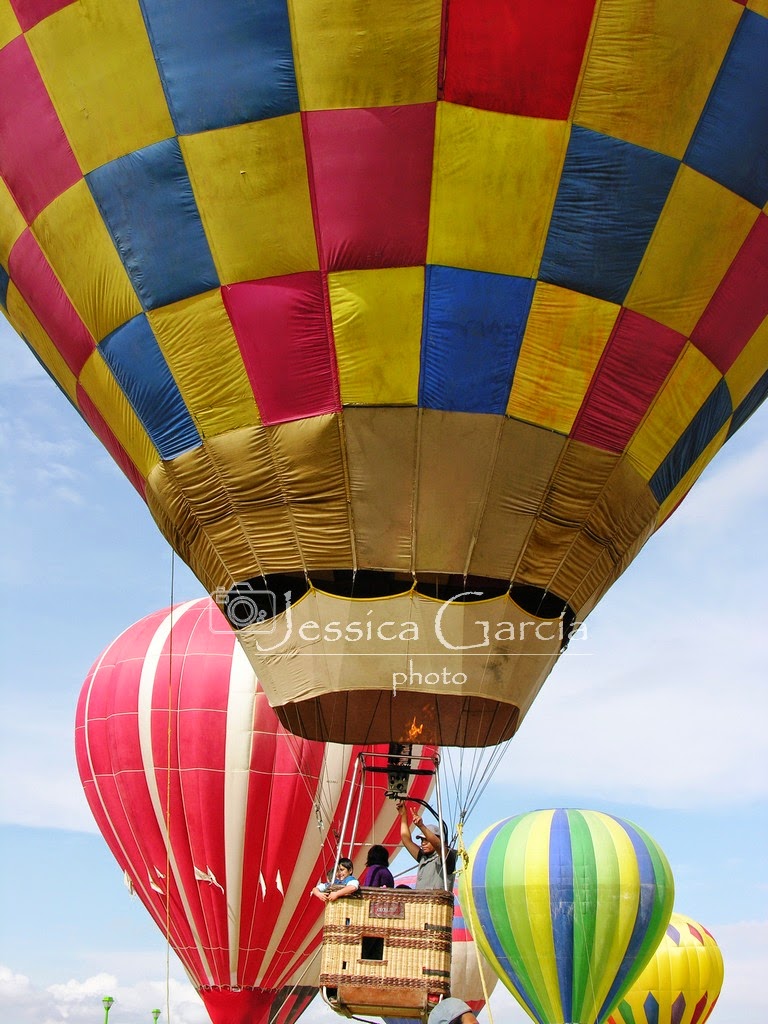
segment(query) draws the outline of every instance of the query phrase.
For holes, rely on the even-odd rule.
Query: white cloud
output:
[[[35,478],[44,485],[63,477],[69,479],[82,478],[83,474],[60,460],[73,459],[83,454],[74,437],[67,437],[50,440],[39,436],[34,432],[23,430],[14,439],[14,446],[19,453],[39,465],[35,472]]]
[[[101,972],[81,980],[72,978],[64,982],[52,984],[43,989],[35,989],[25,976],[14,973],[9,967],[0,965],[0,995],[4,1008],[4,1019],[19,1024],[101,1024],[104,1019],[103,997],[110,994],[115,1001],[109,1019],[116,1024],[147,1024],[155,1007],[161,1010],[160,1022],[169,1021],[173,1024],[210,1024],[201,999],[188,982],[171,977],[167,980],[139,981],[132,984],[122,984],[113,974]]]
[[[50,494],[61,502],[77,506],[85,506],[87,502],[83,495],[79,492],[70,487],[55,486],[51,489]]]
[[[80,1003],[86,1001],[90,1001],[95,997],[101,998],[106,994],[110,994],[117,986],[117,979],[112,975],[105,973],[100,973],[82,981],[71,979],[64,983],[50,985],[47,989],[58,1003],[64,1005]]]
[[[0,803],[0,823],[31,827],[52,828],[93,833],[97,830],[79,783],[73,775],[55,775],[36,766],[31,772],[23,774],[11,787],[3,787]],[[14,766],[14,776],[19,770],[18,761]]]
[[[107,454],[52,382],[43,373],[38,363],[6,325],[4,334],[0,324],[3,359],[0,386],[4,398],[0,420],[0,449],[4,463],[2,494],[9,509],[53,508],[59,503],[80,505],[84,503],[82,492],[91,492],[95,473],[107,471],[111,478],[120,474]]]
[[[30,990],[30,982],[29,978],[22,974],[15,973],[9,968],[4,965],[0,965],[0,995],[4,1000],[17,998],[25,996]]]
[[[50,508],[58,500],[81,503],[82,499],[78,489],[81,484],[85,486],[85,475],[80,467],[85,458],[85,452],[74,431],[79,430],[76,418],[57,416],[48,409],[44,418],[35,421],[30,410],[12,416],[6,413],[0,419],[0,450],[2,454],[4,491],[9,509],[16,510],[34,505]],[[43,435],[54,435],[54,441]],[[88,468],[93,473],[93,465]]]
[[[72,467],[65,464],[52,462],[38,472],[38,478],[43,484],[52,486],[58,484],[62,481],[72,482],[82,475],[75,471]]]
[[[73,1016],[76,1010],[78,1024],[89,1007],[100,1004],[104,995],[111,995],[115,1001],[109,1019],[117,1024],[129,1024],[134,1021],[144,1023],[150,1018],[151,1010],[155,1008],[161,1009],[161,1020],[166,1020],[170,1017],[174,1024],[208,1024],[208,1019],[200,998],[190,985],[172,978],[166,981],[141,981],[131,985],[121,986],[115,977],[107,974],[100,974],[79,982],[72,979],[64,985],[52,985],[46,990],[54,999],[58,1012],[66,1017]]]

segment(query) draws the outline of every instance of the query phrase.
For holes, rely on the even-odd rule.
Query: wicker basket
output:
[[[344,1016],[359,1014],[424,1020],[439,999],[450,994],[451,947],[454,894],[443,890],[423,890],[362,888],[353,895],[326,904],[320,979],[331,1006]]]

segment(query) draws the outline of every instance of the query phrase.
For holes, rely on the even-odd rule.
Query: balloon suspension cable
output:
[[[482,770],[478,770],[479,778],[473,794],[467,793],[467,803],[466,814],[468,815],[476,806],[500,764],[511,742],[511,738],[492,748],[492,752]]]
[[[363,764],[357,803],[355,810],[355,814],[349,837],[347,857],[352,859],[354,855],[354,841],[358,830],[361,811],[363,806],[365,783],[365,768]]]
[[[443,751],[446,770],[450,780],[447,817],[453,822],[461,818],[466,821],[477,805],[499,766],[506,753],[511,740],[507,740],[493,747],[483,748],[447,748]]]
[[[477,940],[474,917],[470,906],[462,906],[462,911],[472,939],[482,988],[484,1001],[490,1024],[493,1024],[493,1015],[490,1005],[490,996],[488,991],[480,949]],[[469,865],[469,855],[464,842],[463,831],[463,820],[460,820],[457,827],[457,852],[461,859],[463,866],[460,871],[466,872]]]
[[[311,773],[306,769],[303,760],[303,744],[306,742],[299,737],[286,733],[284,737],[288,751],[293,761],[296,772],[303,784],[308,797],[312,800],[316,822],[316,826],[321,836],[326,832],[325,820],[329,821],[328,833],[338,839],[339,832],[333,825],[334,808],[325,791],[329,788],[328,779],[328,760],[324,756],[320,772],[320,777],[315,788],[310,783]]]
[[[171,763],[172,741],[172,687],[175,587],[175,551],[171,548],[170,569],[170,606],[168,680],[168,700],[166,762],[166,809],[165,816],[166,838],[165,889],[165,930],[166,948],[165,983],[166,1021],[171,1024],[170,1001],[170,957],[171,949],[170,936],[171,932],[170,909],[170,889],[171,867],[170,863],[171,807]]]
[[[342,822],[332,873],[331,880],[335,879],[337,873],[340,860],[343,855],[343,845],[344,837],[347,833],[347,828],[358,775],[362,761],[362,756],[358,755],[354,762],[353,772],[346,806]]]
[[[309,778],[302,765],[301,745],[302,741],[299,738],[286,733],[285,737],[287,749],[292,758],[296,772],[301,780],[307,794],[313,801],[318,829],[321,833],[324,828],[322,813],[322,783],[316,793],[310,785]],[[325,777],[325,761],[321,770],[321,779]]]
[[[286,1000],[296,992],[301,987],[304,980],[311,967],[313,967],[321,952],[321,947],[319,947],[303,962],[301,973],[296,979],[290,987],[286,995]],[[270,1015],[268,1024],[274,1024],[283,1006],[275,1008],[274,1014]]]

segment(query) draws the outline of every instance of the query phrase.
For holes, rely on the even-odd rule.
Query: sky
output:
[[[645,828],[666,852],[676,880],[675,909],[703,923],[716,937],[725,959],[725,985],[711,1024],[754,1024],[768,1019],[768,740],[768,633],[765,622],[768,563],[768,408],[755,414],[711,464],[684,503],[602,601],[547,681],[468,823],[468,839],[502,818],[540,807],[586,807],[618,814]],[[108,1024],[150,1024],[152,1008],[162,1009],[161,1024],[205,1024],[207,1017],[180,964],[138,900],[130,897],[117,866],[95,827],[80,786],[72,748],[76,699],[92,662],[125,627],[172,602],[203,595],[203,589],[165,543],[140,498],[20,340],[0,316],[0,507],[2,511],[0,681],[0,1010],[6,1024],[96,1024],[103,1021],[102,996],[115,997]],[[499,983],[489,1004],[497,1023],[522,1024],[529,1020]],[[302,1024],[326,1024],[339,1018],[316,1000],[302,1017]]]

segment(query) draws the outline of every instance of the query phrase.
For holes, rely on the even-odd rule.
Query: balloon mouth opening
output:
[[[274,706],[275,713],[288,731],[310,740],[367,745],[392,741],[400,743],[478,748],[495,746],[512,738],[520,724],[521,712],[518,706],[479,696],[463,697],[404,692],[398,693],[396,701],[384,700],[380,691],[356,692],[343,691]],[[418,723],[418,736],[414,739],[410,728]]]
[[[567,601],[545,588],[523,583],[511,583],[497,578],[454,574],[423,573],[415,576],[406,573],[383,570],[328,569],[312,571],[311,576],[303,573],[271,574],[251,578],[234,584],[219,602],[222,611],[232,627],[236,630],[275,618],[313,589],[343,598],[362,600],[402,596],[411,592],[443,602],[450,601],[460,604],[468,604],[508,595],[522,610],[542,618],[563,620],[564,635],[570,634],[577,616]]]

